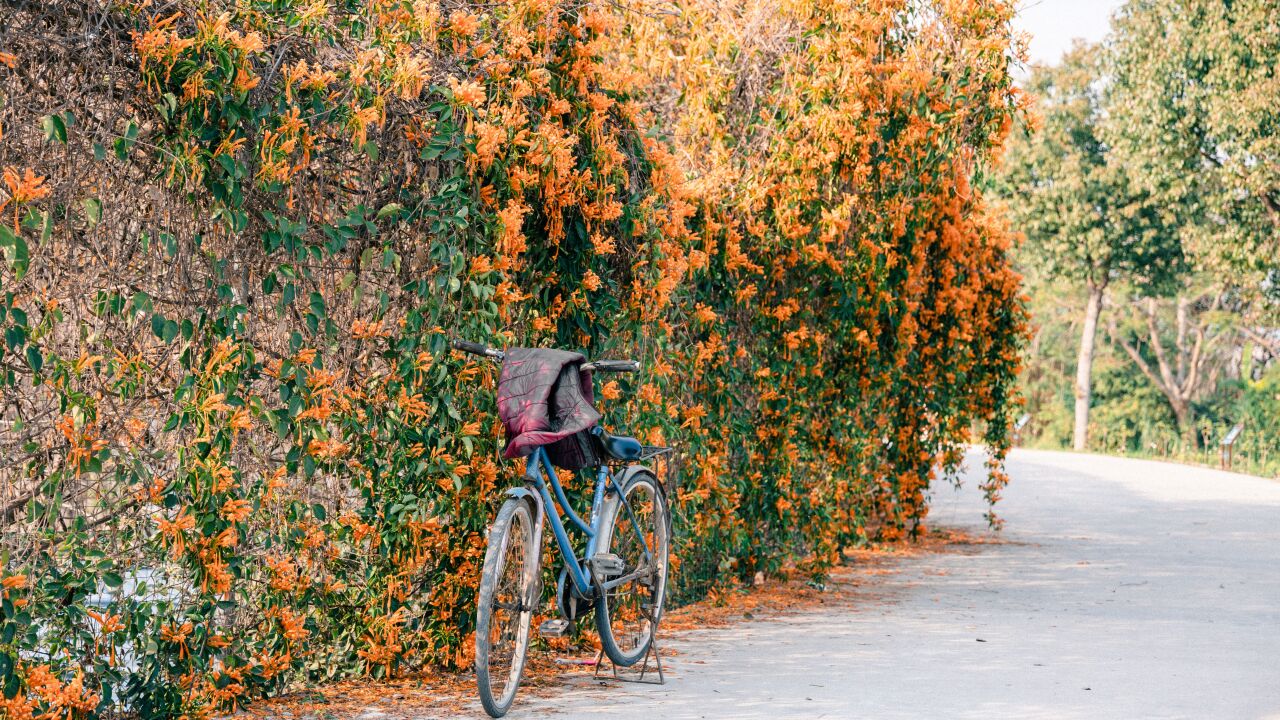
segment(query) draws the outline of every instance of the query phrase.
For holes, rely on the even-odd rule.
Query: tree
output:
[[[1255,274],[1239,276],[1257,290],[1266,275],[1275,273],[1277,242],[1280,238],[1280,116],[1275,109],[1280,101],[1280,5],[1271,0],[1131,0],[1115,17],[1111,44],[1109,122],[1105,133],[1138,183],[1183,214],[1184,237],[1189,250],[1206,263]]]
[[[1079,43],[1058,66],[1035,68],[1027,87],[1039,99],[1040,131],[1015,133],[998,186],[1009,200],[1012,219],[1028,240],[1023,249],[1024,263],[1052,277],[1082,282],[1087,295],[1077,356],[1073,445],[1078,451],[1086,448],[1094,345],[1107,287],[1119,279],[1151,293],[1166,287],[1183,267],[1183,255],[1175,232],[1171,229],[1169,213],[1154,201],[1152,191],[1136,186],[1114,158],[1100,131],[1106,113],[1100,48]]]
[[[1132,304],[1138,318],[1137,327],[1119,328],[1114,318],[1109,326],[1109,333],[1141,373],[1166,399],[1175,416],[1185,449],[1194,449],[1197,444],[1194,401],[1217,388],[1220,373],[1225,366],[1224,350],[1227,342],[1235,338],[1233,323],[1223,321],[1227,293],[1216,287],[1197,292],[1187,291],[1166,302],[1150,296],[1136,299]],[[1168,317],[1172,309],[1172,323]]]
[[[1191,397],[1205,390],[1197,385],[1208,380],[1191,365],[1215,362],[1205,343],[1214,336],[1214,311],[1227,292],[1235,308],[1264,328],[1275,309],[1276,251],[1280,235],[1280,113],[1280,79],[1274,70],[1280,62],[1280,6],[1271,0],[1132,0],[1116,15],[1109,50],[1109,119],[1103,132],[1134,182],[1175,212],[1184,246],[1199,268],[1216,276],[1223,291],[1179,297],[1173,308],[1173,351],[1180,364],[1172,369],[1160,353],[1156,300],[1143,301],[1149,354],[1126,342],[1123,349],[1171,402],[1185,442],[1195,441]],[[1243,335],[1266,339],[1243,322],[1237,323]]]

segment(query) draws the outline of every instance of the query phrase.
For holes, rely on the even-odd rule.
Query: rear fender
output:
[[[618,491],[624,490],[634,477],[639,474],[644,473],[652,475],[655,479],[655,483],[659,491],[663,493],[665,500],[666,490],[661,481],[653,470],[647,466],[636,464],[628,466],[620,473],[614,476],[613,484]]]

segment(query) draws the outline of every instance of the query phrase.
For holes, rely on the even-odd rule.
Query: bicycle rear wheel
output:
[[[618,556],[622,561],[622,568],[603,578],[604,591],[596,605],[596,622],[603,650],[616,665],[626,667],[633,665],[646,655],[662,612],[667,581],[670,527],[666,501],[655,476],[646,471],[636,474],[624,487],[621,496],[612,492],[606,500],[601,516],[601,552]]]
[[[533,596],[536,587],[539,562],[532,511],[528,501],[512,497],[503,504],[490,530],[477,603],[476,658],[477,683],[482,706],[494,719],[503,716],[512,705],[519,685],[527,653],[532,615],[539,599]]]

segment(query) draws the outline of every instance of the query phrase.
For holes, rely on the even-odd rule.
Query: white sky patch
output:
[[[1109,32],[1111,14],[1125,3],[1121,0],[1021,0],[1014,27],[1031,33],[1030,63],[1056,64],[1071,46],[1074,39],[1081,38],[1091,42],[1098,42]]]

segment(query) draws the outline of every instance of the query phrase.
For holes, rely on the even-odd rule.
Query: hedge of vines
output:
[[[987,494],[997,499],[1025,314],[1006,254],[1010,233],[975,188],[1021,104],[1010,79],[1012,3],[999,0],[589,2],[585,0],[303,0],[0,2],[0,589],[0,717],[82,718],[127,712],[149,717],[199,716],[236,707],[295,681],[467,666],[485,526],[521,464],[500,461],[493,393],[497,368],[448,351],[453,336],[500,345],[547,345],[643,361],[638,377],[611,379],[599,391],[611,424],[680,450],[672,470],[680,599],[718,592],[760,571],[823,573],[849,545],[921,531],[931,481],[954,475],[974,427],[992,448]]]

